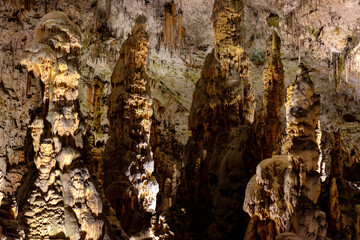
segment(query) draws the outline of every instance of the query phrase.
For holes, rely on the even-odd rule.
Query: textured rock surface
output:
[[[293,162],[310,163],[321,175],[321,191],[317,201],[318,208],[325,213],[329,225],[326,237],[333,239],[356,239],[360,233],[358,205],[360,180],[358,174],[360,157],[359,86],[360,59],[359,42],[359,5],[357,0],[324,0],[318,1],[294,0],[212,1],[204,0],[118,0],[69,1],[65,0],[5,0],[0,3],[0,196],[0,236],[17,239],[24,238],[30,229],[20,225],[24,218],[25,209],[38,208],[27,206],[33,190],[37,189],[36,197],[47,213],[52,206],[68,206],[64,203],[56,204],[61,199],[71,205],[44,217],[65,220],[65,231],[70,234],[89,228],[87,224],[95,215],[92,236],[96,237],[100,225],[95,222],[104,220],[103,233],[106,239],[127,238],[118,219],[132,238],[179,239],[222,239],[241,238],[249,221],[247,214],[241,210],[247,182],[255,172],[257,163],[265,158],[277,158],[271,154],[285,154],[292,141],[286,141],[282,86],[287,86],[295,79],[299,59],[307,66],[316,92],[320,94],[321,102],[319,120],[316,124],[316,134],[300,123],[293,124],[291,134],[299,137],[303,131],[313,143],[305,147],[314,149],[319,146],[319,161],[309,161],[317,155],[308,151],[311,156],[305,161],[295,156],[304,149],[294,148]],[[133,189],[134,181],[119,188],[110,171],[128,172],[127,170],[103,165],[109,159],[108,150],[136,153],[141,147],[123,145],[124,139],[113,131],[109,107],[114,106],[109,97],[113,89],[120,90],[110,84],[116,64],[127,58],[121,56],[121,49],[131,34],[140,14],[146,17],[147,47],[146,62],[142,64],[142,73],[146,73],[147,94],[138,94],[152,102],[148,107],[152,113],[143,118],[152,123],[145,133],[130,135],[134,142],[148,143],[142,157],[152,152],[153,163],[144,167],[152,172],[143,179],[156,181],[153,194],[148,192],[150,184],[140,190],[144,193],[140,198],[154,200],[140,203],[138,193],[129,198],[126,189]],[[262,216],[287,216],[281,201],[276,200],[283,190],[274,191],[284,179],[275,174],[261,175],[265,198],[258,204],[253,201],[251,207],[258,206],[273,206],[269,212],[261,211]],[[282,223],[278,221],[251,219],[247,231],[265,239],[296,237],[288,232],[275,237]],[[277,50],[268,52],[268,37],[275,30],[281,40],[281,63]],[[301,181],[316,186],[312,190],[318,191],[319,179],[302,169]],[[313,216],[323,220],[325,215],[312,212],[313,204],[308,203],[305,214],[310,222]],[[290,197],[298,192],[315,200],[318,193],[312,195],[307,189],[288,193]],[[155,211],[132,210],[153,204],[156,195]],[[125,120],[124,128],[133,129],[134,123]],[[125,180],[138,178],[133,169]],[[98,197],[102,198],[102,213],[96,216],[99,209]],[[136,138],[140,136],[150,136],[147,142]],[[267,169],[272,171],[280,169],[270,164]],[[33,222],[34,229],[46,225]],[[64,179],[73,179],[73,184],[65,184]],[[128,199],[126,203],[118,201],[123,198]],[[86,234],[80,234],[80,239],[86,238]],[[114,142],[114,136],[122,143]],[[122,216],[121,211],[131,213]],[[22,59],[27,66],[21,65]]]
[[[264,138],[263,143],[263,158],[270,158],[274,151],[277,155],[281,153],[281,139],[282,135],[281,122],[281,109],[284,103],[285,97],[284,74],[283,66],[281,60],[281,41],[277,33],[274,31],[267,41],[267,66],[263,72],[264,89],[263,100],[263,115],[261,121],[263,129],[261,133]]]
[[[287,119],[287,136],[290,141],[289,156],[290,166],[285,177],[289,181],[285,186],[285,199],[287,203],[289,214],[294,214],[292,222],[295,232],[301,237],[307,239],[326,239],[326,234],[327,226],[325,213],[317,209],[316,205],[320,192],[321,185],[320,180],[320,174],[316,171],[318,166],[319,156],[319,151],[316,139],[316,134],[315,130],[320,114],[320,96],[314,93],[314,85],[309,77],[307,68],[300,64],[297,74],[297,78],[293,84],[289,86],[288,90],[286,107]]]
[[[189,125],[192,135],[186,146],[184,159],[185,163],[185,170],[183,174],[183,182],[181,195],[185,195],[185,207],[188,215],[191,219],[190,236],[195,238],[230,239],[241,237],[244,231],[244,222],[247,221],[247,216],[241,212],[242,202],[244,195],[245,185],[250,176],[246,169],[252,169],[256,162],[255,154],[251,148],[254,135],[252,127],[245,125],[251,123],[254,119],[254,105],[252,92],[248,77],[249,60],[243,48],[244,40],[244,1],[215,1],[212,18],[215,34],[215,46],[213,51],[206,57],[200,79],[196,85],[189,120]]]
[[[316,204],[320,194],[321,190],[320,174],[316,171],[318,166],[319,158],[319,150],[316,141],[316,133],[315,131],[319,117],[320,111],[319,95],[314,93],[314,84],[309,78],[307,68],[301,64],[298,69],[296,80],[288,89],[286,106],[287,130],[287,140],[288,156],[273,156],[272,158],[264,160],[257,166],[257,174],[249,181],[246,191],[246,197],[244,203],[244,210],[252,217],[253,221],[260,220],[257,227],[257,234],[263,239],[262,234],[272,235],[272,239],[278,234],[290,231],[295,231],[302,239],[325,239],[327,227],[326,214],[320,210]],[[274,230],[269,227],[265,230],[260,230],[268,220],[273,221]],[[248,233],[254,235],[256,238],[256,233]],[[250,239],[252,236],[245,236]]]
[[[27,239],[32,238],[102,239],[104,223],[100,215],[104,211],[101,197],[92,181],[87,167],[83,164],[81,159],[85,157],[84,152],[83,137],[85,133],[80,123],[80,115],[78,111],[77,90],[80,76],[77,71],[77,63],[76,56],[80,49],[80,34],[77,28],[63,12],[51,12],[43,17],[34,30],[34,41],[25,47],[25,54],[22,63],[31,71],[42,80],[44,85],[43,114],[35,118],[30,126],[35,154],[34,162],[38,172],[33,186],[26,186],[30,189],[25,205],[21,206],[19,218],[21,223],[25,225],[25,234]],[[29,191],[24,185],[23,191]]]

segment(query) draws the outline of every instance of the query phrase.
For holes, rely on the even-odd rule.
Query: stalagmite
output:
[[[243,47],[245,39],[244,22],[244,1],[215,1],[213,11],[212,20],[215,33],[215,44],[213,52],[206,57],[200,80],[196,84],[189,120],[189,128],[192,133],[185,150],[185,168],[183,190],[186,195],[186,213],[192,220],[190,224],[192,229],[199,229],[199,233],[193,233],[195,238],[210,239],[210,233],[216,231],[218,239],[233,239],[236,235],[239,239],[244,233],[244,222],[247,217],[241,210],[241,204],[245,183],[252,176],[245,169],[255,165],[254,160],[254,153],[250,150],[253,139],[252,128],[246,125],[254,120],[254,110],[253,93],[248,79],[249,59]],[[236,218],[231,214],[227,215],[226,212],[241,214]]]
[[[120,56],[112,76],[112,88],[108,113],[112,134],[108,140],[103,159],[105,176],[104,179],[104,185],[105,193],[115,206],[117,216],[120,220],[124,228],[128,229],[135,226],[133,224],[149,224],[150,220],[145,217],[134,219],[134,222],[126,216],[130,214],[150,216],[146,212],[153,213],[155,210],[159,186],[153,174],[154,170],[154,162],[150,144],[150,134],[152,110],[151,106],[152,102],[150,92],[150,85],[148,77],[146,73],[146,63],[148,48],[148,35],[145,30],[146,26],[146,19],[143,15],[137,18],[136,23],[129,38],[124,42],[120,51]],[[115,192],[121,188],[123,192]]]
[[[303,239],[325,239],[327,226],[325,213],[319,210],[316,204],[319,196],[321,186],[319,173],[316,171],[318,163],[319,153],[318,147],[316,142],[317,138],[315,131],[320,112],[320,96],[314,93],[314,85],[309,77],[307,68],[301,64],[298,69],[297,76],[295,82],[289,86],[287,96],[286,110],[287,124],[287,136],[289,144],[287,148],[289,156],[274,156],[269,159],[264,160],[257,166],[257,173],[248,184],[246,191],[246,197],[244,203],[244,209],[252,218],[255,222],[257,218],[262,221],[258,228],[268,221],[274,221],[277,234],[293,231]]]
[[[36,117],[30,126],[35,154],[34,162],[39,172],[34,182],[35,187],[30,194],[20,216],[21,221],[26,227],[26,239],[41,238],[97,239],[103,239],[103,227],[104,223],[100,215],[103,209],[102,200],[91,178],[88,170],[81,159],[85,158],[83,142],[84,130],[81,126],[81,117],[76,102],[78,101],[77,94],[79,75],[76,67],[77,61],[75,60],[80,47],[80,34],[76,27],[63,12],[51,12],[43,17],[35,29],[34,34],[34,41],[25,47],[24,59],[22,63],[31,71],[44,82],[45,88],[43,105],[47,115]]]
[[[265,88],[263,98],[263,108],[264,113],[263,120],[264,128],[263,132],[265,140],[263,148],[264,149],[263,158],[271,158],[273,153],[280,154],[281,145],[280,147],[281,133],[281,114],[280,110],[284,103],[285,97],[284,74],[283,65],[282,65],[280,52],[281,46],[281,41],[275,30],[267,42],[267,66],[263,72],[263,79]]]
[[[290,166],[285,177],[288,181],[285,187],[285,198],[290,214],[292,214],[292,224],[296,233],[301,237],[308,239],[321,239],[326,237],[326,220],[325,213],[318,210],[316,206],[317,200],[320,194],[320,175],[316,170],[318,165],[319,151],[316,142],[316,135],[315,131],[320,113],[320,96],[314,93],[314,85],[309,77],[307,68],[300,64],[298,69],[296,81],[288,89],[286,108],[287,116],[287,136],[290,140],[289,155]]]

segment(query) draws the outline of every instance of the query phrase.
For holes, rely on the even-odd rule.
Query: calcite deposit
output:
[[[120,52],[121,57],[116,65],[112,78],[112,91],[110,97],[109,110],[108,114],[112,133],[109,138],[105,151],[104,162],[104,187],[106,196],[110,199],[119,219],[125,228],[137,227],[133,224],[149,224],[141,216],[149,212],[155,212],[157,195],[159,189],[159,185],[153,174],[154,170],[154,162],[153,155],[150,144],[150,136],[152,111],[151,107],[152,101],[150,97],[149,80],[145,71],[148,47],[148,35],[145,30],[146,24],[146,18],[143,16],[139,16],[136,21],[135,25],[130,36],[124,43]],[[132,220],[127,215],[135,216]]]
[[[287,96],[286,109],[287,131],[287,146],[288,155],[274,156],[259,163],[256,174],[249,182],[246,191],[246,197],[244,203],[244,210],[252,217],[252,221],[256,223],[259,220],[257,232],[262,239],[267,235],[271,234],[272,238],[281,233],[293,231],[304,239],[325,239],[327,228],[326,214],[320,210],[316,204],[321,191],[321,187],[320,174],[317,170],[319,158],[319,150],[316,140],[316,129],[320,112],[320,106],[319,95],[314,93],[314,85],[309,77],[308,70],[304,65],[300,64],[298,68],[295,82],[289,86]],[[252,232],[245,237],[248,239],[255,238],[256,233]],[[269,220],[273,223],[270,225],[266,224]],[[265,230],[263,225],[267,225]]]
[[[360,107],[359,103],[360,49],[360,6],[358,0],[128,0],[2,0],[0,7],[0,239],[160,239],[229,239],[264,240],[305,239],[360,240]]]
[[[215,34],[215,46],[212,52],[206,57],[200,79],[196,85],[189,120],[189,127],[192,133],[185,148],[185,170],[182,176],[184,180],[181,193],[185,198],[185,205],[188,215],[192,220],[191,224],[200,231],[191,231],[190,236],[197,238],[232,239],[243,235],[245,229],[241,221],[247,221],[247,216],[241,212],[244,190],[253,170],[247,171],[256,165],[257,155],[251,148],[254,138],[253,128],[249,125],[254,119],[254,102],[252,89],[248,80],[249,60],[244,48],[244,1],[215,1],[212,18]]]
[[[262,116],[259,125],[258,131],[264,131],[258,134],[264,138],[262,141],[263,145],[263,154],[262,158],[268,158],[272,157],[273,153],[277,154],[281,154],[281,139],[282,135],[281,122],[281,112],[280,110],[284,104],[285,98],[284,73],[283,66],[281,59],[281,40],[275,30],[267,41],[267,65],[263,72],[264,87]]]
[[[31,192],[20,212],[19,220],[26,228],[25,233],[26,239],[47,238],[92,239],[102,239],[104,235],[103,230],[104,223],[100,215],[103,210],[102,199],[91,179],[89,171],[81,159],[85,156],[84,148],[82,140],[84,131],[80,126],[80,115],[77,109],[77,94],[73,95],[72,92],[77,92],[79,75],[76,69],[76,53],[80,47],[80,34],[76,27],[63,12],[51,12],[43,17],[35,29],[33,42],[28,46],[22,62],[29,70],[40,77],[44,84],[43,116],[35,118],[30,126],[34,152],[35,152],[34,162],[38,171],[32,185],[30,185]],[[71,65],[72,72],[64,73],[68,70]]]

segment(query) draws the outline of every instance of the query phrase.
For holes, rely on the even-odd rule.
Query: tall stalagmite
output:
[[[265,239],[274,239],[276,235],[287,232],[294,232],[303,239],[325,239],[327,226],[325,213],[320,210],[316,203],[320,193],[321,184],[320,181],[320,174],[316,171],[319,159],[319,151],[316,139],[317,138],[315,130],[318,122],[320,111],[320,96],[314,93],[314,83],[310,80],[307,68],[301,64],[298,69],[296,80],[288,89],[286,108],[287,120],[288,156],[282,155],[276,155],[271,158],[263,160],[257,167],[256,174],[249,182],[246,191],[246,198],[244,204],[244,209],[252,218],[252,223],[249,225],[246,239],[252,239],[256,238]]]
[[[263,72],[264,89],[263,102],[263,114],[262,118],[263,128],[263,135],[264,141],[262,145],[264,159],[272,157],[273,152],[280,155],[281,149],[281,113],[280,108],[284,105],[285,97],[284,74],[283,65],[281,61],[280,48],[281,50],[281,41],[277,33],[274,31],[267,41],[267,66]]]
[[[320,116],[320,95],[314,93],[314,85],[309,76],[308,69],[301,64],[298,69],[296,82],[288,87],[286,109],[287,117],[287,136],[290,140],[289,153],[289,167],[285,177],[285,198],[289,212],[292,216],[292,226],[295,232],[301,237],[305,239],[326,239],[326,234],[327,226],[325,213],[319,210],[316,204],[319,196],[321,187],[320,174],[316,171],[318,166],[319,156],[319,151],[317,143],[317,138],[315,130]]]
[[[149,80],[145,72],[148,48],[148,35],[145,30],[146,26],[146,19],[143,15],[137,18],[136,23],[129,38],[124,42],[120,51],[120,57],[117,63],[112,76],[112,91],[110,97],[109,110],[108,115],[111,126],[111,134],[108,140],[103,158],[104,164],[104,184],[105,194],[112,204],[116,211],[117,216],[120,221],[129,234],[135,233],[140,226],[145,226],[150,224],[151,213],[155,212],[157,194],[159,190],[159,186],[153,174],[154,170],[154,163],[153,156],[150,145],[150,136],[152,109],[151,107],[152,101],[150,95],[150,85]]]
[[[256,162],[251,145],[253,135],[252,128],[246,125],[253,121],[254,106],[253,97],[248,77],[249,61],[246,53],[243,48],[244,36],[244,1],[219,1],[214,2],[212,21],[215,33],[215,46],[213,52],[206,57],[200,79],[197,83],[190,112],[189,125],[192,135],[187,144],[185,152],[185,162],[184,183],[180,191],[186,198],[185,203],[186,211],[192,220],[190,224],[191,236],[204,239],[227,239],[240,238],[243,233],[247,215],[241,211],[243,195],[247,181],[251,175],[248,170]]]
[[[77,69],[78,65],[77,57],[80,52],[81,42],[79,30],[63,12],[51,12],[43,17],[34,31],[34,41],[26,46],[22,64],[26,65],[29,71],[33,72],[35,76],[40,78],[44,86],[42,111],[32,122],[30,126],[33,146],[35,154],[34,160],[36,168],[36,177],[27,181],[34,181],[29,193],[26,187],[19,190],[24,193],[25,199],[20,199],[20,220],[25,226],[26,239],[55,238],[84,239],[104,239],[104,222],[102,218],[103,207],[102,200],[87,167],[87,156],[83,140],[85,133],[85,128],[82,122],[79,110],[78,93],[78,86],[80,75]]]

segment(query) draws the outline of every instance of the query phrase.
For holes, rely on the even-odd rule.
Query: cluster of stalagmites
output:
[[[104,238],[103,229],[104,223],[102,219],[103,206],[101,198],[93,182],[89,171],[84,163],[84,148],[83,139],[85,130],[81,122],[77,98],[80,75],[77,70],[77,55],[80,49],[80,32],[63,12],[51,12],[43,17],[37,26],[34,33],[34,41],[25,47],[24,59],[22,62],[35,76],[40,78],[44,85],[43,100],[43,114],[34,118],[30,127],[33,146],[35,154],[34,160],[37,171],[30,193],[25,194],[27,198],[21,207],[19,218],[25,229],[26,239],[55,238],[84,239],[100,239]]]
[[[294,83],[289,86],[288,90],[286,107],[287,121],[288,155],[276,155],[263,161],[257,166],[256,173],[249,182],[246,191],[246,197],[244,203],[244,210],[252,217],[252,221],[248,228],[247,239],[252,239],[256,234],[260,235],[261,239],[266,239],[266,234],[270,235],[270,239],[281,233],[288,232],[293,232],[303,239],[326,239],[327,224],[325,212],[320,211],[316,203],[320,194],[321,183],[320,182],[320,174],[316,171],[318,166],[319,156],[319,151],[316,139],[316,128],[320,113],[320,96],[314,93],[314,83],[310,80],[307,68],[300,64],[297,74],[297,77]]]

